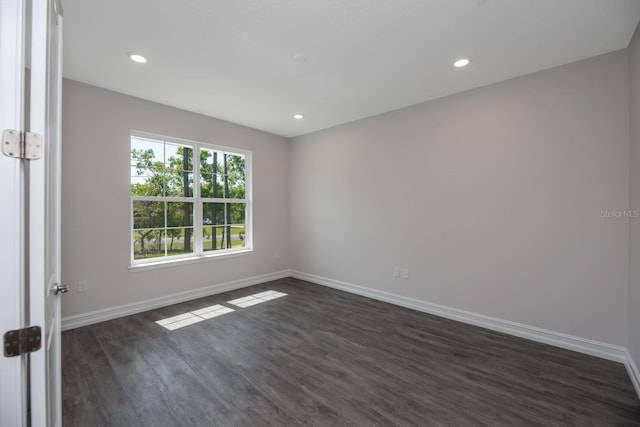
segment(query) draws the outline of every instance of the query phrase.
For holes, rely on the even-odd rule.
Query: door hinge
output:
[[[8,331],[4,335],[4,353],[5,357],[14,357],[23,354],[38,351],[41,347],[41,343],[42,339],[41,334],[41,328],[38,326],[33,326],[22,329]]]
[[[2,152],[9,157],[30,160],[40,159],[42,155],[42,136],[36,133],[26,132],[9,129],[2,132]]]

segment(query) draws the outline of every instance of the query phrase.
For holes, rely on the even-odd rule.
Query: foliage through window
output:
[[[132,226],[132,260],[136,263],[153,258],[200,256],[220,252],[233,252],[250,248],[249,199],[248,172],[250,152],[186,141],[132,134],[130,151]]]

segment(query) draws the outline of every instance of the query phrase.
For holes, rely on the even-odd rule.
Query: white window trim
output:
[[[170,267],[176,267],[184,265],[219,260],[250,255],[254,253],[254,249],[245,249],[241,250],[229,250],[225,249],[216,251],[207,252],[205,255],[195,256],[191,255],[181,256],[176,256],[161,258],[151,258],[157,261],[135,264],[133,264],[128,267],[129,271],[136,272],[152,270]]]
[[[131,131],[129,136],[130,156],[131,146],[131,138],[136,137],[192,146],[194,150],[193,155],[194,162],[193,181],[193,197],[172,197],[134,196],[129,192],[130,241],[130,271],[139,271],[228,258],[245,255],[253,253],[252,160],[252,151],[230,147],[138,131]],[[134,260],[134,242],[132,238],[134,230],[133,215],[133,200],[168,201],[193,203],[194,208],[193,217],[194,253],[190,254],[167,256]],[[243,155],[245,159],[245,199],[200,198],[200,152],[201,148]],[[241,248],[233,248],[210,251],[203,251],[203,223],[202,212],[203,204],[212,202],[227,203],[245,203],[245,246]]]

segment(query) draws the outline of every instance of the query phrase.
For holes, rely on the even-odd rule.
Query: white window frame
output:
[[[131,139],[136,137],[160,142],[191,146],[193,150],[193,197],[168,197],[146,196],[133,196],[130,189],[131,179],[129,177],[130,217],[129,239],[130,245],[130,270],[139,270],[236,256],[253,252],[252,201],[252,152],[248,150],[172,137],[138,131],[131,131],[129,137],[129,163],[131,154]],[[135,242],[133,238],[134,231],[133,205],[134,201],[173,202],[182,202],[193,203],[193,230],[194,252],[190,254],[174,255],[134,260]],[[245,160],[245,199],[217,198],[202,198],[200,194],[200,155],[201,149],[222,152],[230,154],[243,155]],[[204,203],[245,203],[245,224],[244,247],[203,251],[203,217],[202,213]]]

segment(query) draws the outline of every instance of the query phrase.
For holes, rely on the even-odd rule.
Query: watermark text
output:
[[[620,210],[622,211],[614,210],[602,210],[600,211],[602,219],[603,218],[640,218],[640,210],[636,209],[634,210]]]

